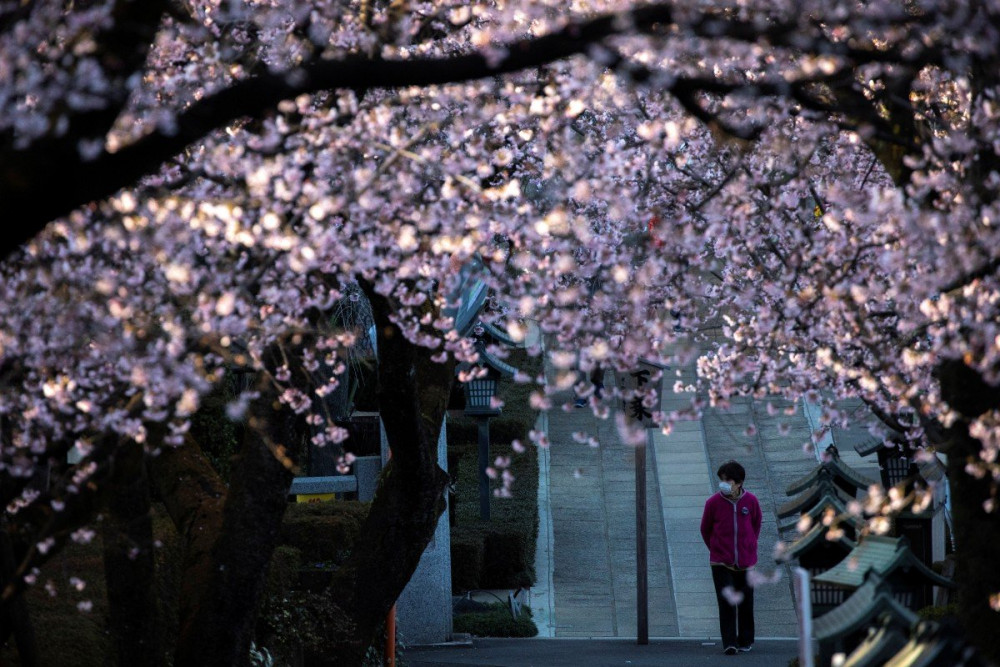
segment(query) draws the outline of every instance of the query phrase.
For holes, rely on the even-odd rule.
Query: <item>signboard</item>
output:
[[[334,500],[337,496],[333,493],[321,493],[319,494],[296,494],[296,503],[313,503]]]
[[[661,391],[664,366],[640,358],[638,367],[631,371],[617,374],[618,383],[622,398],[622,409],[628,421],[634,424],[640,424],[647,429],[657,426],[653,421],[653,408],[644,404],[643,400],[650,389],[654,389],[658,398]]]

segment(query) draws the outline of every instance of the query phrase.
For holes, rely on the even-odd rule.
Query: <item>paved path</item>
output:
[[[779,539],[776,509],[790,498],[784,493],[787,486],[817,465],[816,459],[801,447],[810,437],[809,424],[800,409],[788,415],[783,412],[791,404],[777,400],[769,401],[778,414],[768,414],[767,403],[741,398],[726,410],[708,410],[703,420],[712,469],[717,470],[726,460],[737,459],[748,472],[744,487],[758,496],[762,508],[763,520],[758,552],[759,556],[758,571],[765,573],[778,571],[782,578],[776,584],[759,587],[755,590],[755,620],[759,635],[793,637],[797,634],[796,616],[789,573],[786,567],[777,567],[773,558],[775,545]],[[778,430],[782,424],[788,432]]]
[[[649,636],[718,641],[717,607],[705,548],[698,529],[705,498],[716,490],[715,470],[726,460],[738,459],[748,471],[747,488],[759,496],[764,514],[758,570],[769,574],[781,570],[778,583],[758,588],[755,599],[758,638],[796,637],[796,615],[787,568],[774,564],[773,549],[779,538],[794,539],[794,535],[779,536],[775,509],[788,499],[784,488],[816,466],[816,458],[802,449],[817,425],[818,414],[777,399],[740,399],[724,410],[706,409],[702,420],[678,424],[669,435],[653,432],[647,479],[649,558]],[[612,419],[598,420],[589,409],[555,409],[544,418],[551,445],[542,455],[540,501],[543,506],[539,544],[538,584],[531,600],[542,636],[561,638],[627,638],[636,636],[634,529],[635,525],[634,452],[620,441]],[[857,457],[852,445],[869,437],[861,425],[848,430],[834,429],[828,441],[836,442],[845,461],[864,475],[877,476],[874,460]],[[693,379],[694,367],[670,370],[660,408],[671,411],[689,405],[691,394],[671,394],[673,382]],[[596,437],[597,448],[578,442],[575,433]],[[555,396],[556,403],[571,401],[571,393]],[[610,373],[605,385],[612,386]]]
[[[548,414],[549,450],[549,490],[553,543],[551,561],[554,596],[554,637],[636,637],[635,488],[634,452],[620,441],[612,419],[598,420],[588,408],[555,409]],[[649,502],[648,542],[649,576],[649,631],[651,636],[678,637],[677,621],[669,581],[669,568],[659,503]],[[654,475],[647,475],[647,498],[656,499],[659,492]],[[595,437],[600,446],[592,447],[573,438],[575,432]],[[572,395],[556,396],[556,401],[569,401]]]
[[[707,551],[700,533],[700,520],[707,497],[715,491],[715,477],[708,456],[704,431],[700,421],[678,422],[668,436],[656,430],[653,434],[653,465],[659,488],[659,495],[673,578],[671,589],[678,612],[678,637],[709,638],[719,635],[716,600]],[[694,367],[670,370],[663,382],[664,390],[661,400],[661,409],[668,412],[689,407],[691,394],[675,394],[670,390],[677,381],[687,384],[694,379]]]
[[[679,641],[653,640],[646,646],[637,646],[633,640],[618,639],[602,640],[556,639],[479,639],[466,646],[422,647],[407,649],[402,656],[403,663],[414,667],[429,665],[452,667],[475,665],[494,667],[685,667],[723,665],[738,665],[742,667],[785,667],[796,654],[796,643],[789,641],[759,641],[753,651],[733,657],[723,655],[717,646],[704,646],[700,641],[684,640]]]

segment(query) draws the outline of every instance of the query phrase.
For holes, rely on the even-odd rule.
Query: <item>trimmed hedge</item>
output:
[[[454,615],[454,631],[481,637],[533,637],[537,635],[538,631],[531,617],[531,611],[529,607],[523,605],[517,619],[512,616],[506,604],[500,603],[490,603],[485,611]]]
[[[533,562],[535,553],[535,534],[525,529],[527,524],[506,529],[492,530],[485,535],[483,565],[478,588],[489,589],[528,587],[534,582]]]
[[[451,529],[452,587],[454,592],[481,589],[514,588],[531,585],[536,577],[533,568],[538,527],[537,500],[538,467],[537,452],[528,439],[528,433],[534,426],[539,413],[529,407],[529,396],[536,386],[501,380],[498,393],[504,402],[503,414],[490,422],[490,462],[498,456],[511,457],[511,471],[515,478],[512,488],[512,498],[491,498],[491,521],[480,520],[479,509],[477,423],[469,418],[449,418],[447,431],[450,460],[457,463],[451,471],[455,486],[453,518]],[[532,376],[541,371],[541,359],[527,355],[523,350],[514,350],[507,361]],[[522,455],[512,451],[511,442],[516,439],[525,444],[526,450]],[[499,482],[491,480],[491,488],[497,488]]]
[[[303,563],[333,563],[338,565],[344,562],[359,534],[361,526],[367,515],[370,504],[356,501],[337,501],[289,504],[281,528],[280,540],[282,544],[293,546],[300,550]]]
[[[41,664],[65,667],[90,667],[94,665],[116,665],[116,658],[107,626],[108,610],[104,575],[102,539],[99,532],[89,544],[70,543],[42,568],[38,583],[25,593],[38,643]],[[349,551],[368,512],[369,504],[355,501],[335,501],[321,503],[289,504],[282,527],[282,544],[275,549],[269,567],[259,628],[261,640],[268,633],[270,642],[258,640],[258,645],[273,649],[274,630],[298,627],[308,646],[326,633],[335,620],[317,621],[335,608],[323,596],[296,591],[303,563],[322,562],[332,567],[340,563]],[[153,536],[161,545],[155,552],[157,596],[162,645],[169,661],[178,627],[177,604],[183,559],[180,541],[172,522],[161,505],[155,505],[153,513]],[[12,641],[0,651],[1,664],[20,665],[16,649]],[[83,592],[74,591],[65,581],[70,574],[87,582]],[[43,585],[51,578],[59,593],[50,597]],[[81,612],[76,605],[85,599],[93,604],[90,612]]]
[[[451,545],[451,564],[452,586],[453,590],[465,591],[479,588],[480,580],[483,568],[485,549],[484,541],[478,533],[469,534],[465,531],[456,531],[453,527]]]

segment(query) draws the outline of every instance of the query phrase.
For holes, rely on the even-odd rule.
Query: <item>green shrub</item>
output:
[[[202,398],[200,408],[192,415],[190,433],[192,438],[199,443],[203,452],[222,479],[228,484],[231,474],[232,462],[239,451],[242,425],[233,421],[227,416],[226,409],[227,404],[235,399],[239,392],[235,378],[231,373],[211,392]]]
[[[528,540],[533,538],[521,526],[514,529],[499,529],[490,531],[485,535],[482,574],[479,587],[485,589],[514,588],[520,586],[530,586],[534,578],[533,562],[527,559],[534,556],[534,548],[529,548]]]
[[[451,573],[453,590],[469,590],[478,588],[484,560],[484,541],[478,531],[472,534],[467,534],[460,530],[452,533],[451,548]]]
[[[268,568],[264,594],[266,598],[279,597],[285,597],[297,583],[302,560],[302,554],[300,549],[287,545],[279,545],[273,552]]]
[[[27,589],[24,594],[36,638],[40,664],[64,667],[90,667],[94,665],[115,665],[117,661],[111,635],[108,630],[108,611],[101,531],[89,544],[68,543],[64,549],[43,566],[37,584]],[[154,550],[158,621],[161,645],[167,655],[172,655],[177,629],[177,600],[182,562],[179,538],[162,505],[153,506],[153,537],[160,545]],[[7,646],[0,648],[0,665],[20,665],[13,640],[9,640]],[[85,588],[78,592],[67,584],[68,576],[76,576],[85,582]],[[49,579],[56,587],[57,595],[49,595],[44,586]],[[89,612],[79,611],[77,603],[88,600],[92,605]]]
[[[37,583],[24,592],[35,634],[40,664],[64,667],[89,667],[93,665],[115,664],[112,637],[105,629],[108,612],[102,556],[102,543],[97,537],[89,544],[83,545],[72,543],[43,567]],[[75,592],[66,583],[67,572],[87,582],[83,592]],[[15,652],[7,648],[0,656],[4,664],[20,665]],[[89,612],[81,612],[76,605],[83,600],[89,600],[93,605]],[[44,583],[51,580],[58,593],[50,596],[44,588]]]
[[[537,635],[538,631],[531,617],[530,607],[522,606],[518,618],[513,618],[507,605],[502,603],[494,603],[489,605],[487,611],[462,614],[454,616],[454,632],[465,633],[480,637],[533,637]]]
[[[172,656],[179,627],[179,592],[181,579],[183,575],[183,549],[180,537],[164,506],[160,504],[153,504],[153,532],[160,545],[154,552],[157,600],[158,608],[158,622],[160,633],[160,644],[168,655]]]
[[[502,379],[498,390],[504,403],[503,414],[490,422],[490,463],[498,456],[510,456],[513,479],[512,498],[491,498],[491,521],[480,520],[479,500],[477,426],[474,420],[462,417],[448,419],[449,459],[456,465],[451,470],[455,485],[452,533],[452,543],[464,545],[452,550],[453,590],[457,592],[488,588],[513,588],[530,584],[534,579],[533,566],[538,528],[537,505],[538,462],[536,449],[528,443],[528,433],[537,421],[537,411],[530,409],[528,396],[535,386]],[[523,351],[512,351],[508,362],[531,375],[537,374],[541,367],[540,359],[528,357]],[[528,446],[523,454],[514,453],[510,442],[516,439]],[[477,541],[482,545],[483,563],[479,568],[478,549],[472,549],[469,544]],[[475,582],[471,580],[471,573],[478,568],[481,574]],[[469,562],[455,562],[468,557]],[[491,489],[498,485],[494,480]]]
[[[328,590],[317,592],[291,590],[284,597],[267,599],[262,607],[258,620],[257,633],[261,645],[269,647],[281,665],[291,662],[299,655],[304,656],[306,663],[316,662],[322,664],[321,656],[329,651],[332,639],[350,635],[352,631],[347,616],[332,598]]]
[[[361,526],[368,512],[369,503],[336,500],[322,502],[289,504],[282,524],[280,540],[282,544],[294,547],[301,551],[302,561],[306,563],[322,562],[341,564],[349,553],[360,532]]]

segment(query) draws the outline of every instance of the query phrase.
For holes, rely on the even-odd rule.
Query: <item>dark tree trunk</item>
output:
[[[159,497],[164,503],[180,537],[183,548],[182,574],[178,602],[178,617],[181,623],[193,617],[199,599],[211,576],[212,560],[212,549],[221,530],[226,488],[197,443],[189,440],[177,448],[165,447],[151,462],[152,477]]]
[[[22,593],[18,592],[8,603],[0,607],[0,614],[2,618],[3,638],[4,642],[12,632],[18,651],[19,662],[24,667],[35,667],[39,662],[36,639],[28,608]],[[12,541],[5,526],[0,526],[0,572],[2,579],[0,586],[6,586],[14,576],[16,563]]]
[[[263,591],[268,563],[277,544],[292,474],[279,457],[295,450],[305,430],[300,418],[285,408],[272,409],[273,393],[266,392],[251,408],[250,425],[245,429],[242,450],[235,463],[222,514],[221,528],[211,552],[211,567],[193,614],[182,618],[174,664],[226,667],[247,664],[260,599]]]
[[[155,588],[151,504],[143,446],[133,441],[120,446],[115,454],[105,517],[102,527],[104,547],[104,565],[110,614],[110,627],[119,665],[161,665],[163,660],[160,639]]]
[[[359,665],[367,648],[415,570],[444,510],[448,476],[437,464],[437,444],[447,406],[454,370],[453,363],[438,364],[430,360],[435,351],[410,344],[387,318],[391,308],[384,299],[367,290],[372,305],[379,337],[378,403],[393,458],[384,471],[369,513],[348,560],[335,574],[332,585],[332,597],[343,610],[356,630],[354,636],[338,638],[338,649],[328,656],[330,665]]]
[[[978,373],[959,361],[949,361],[941,364],[938,372],[943,398],[963,416],[947,432],[945,451],[948,457],[948,476],[952,501],[952,513],[956,545],[956,583],[958,587],[958,614],[967,639],[979,648],[988,659],[1000,665],[1000,615],[990,608],[990,596],[1000,592],[1000,520],[1000,511],[987,512],[982,503],[994,496],[992,479],[989,475],[979,480],[965,471],[966,463],[981,461],[982,443],[968,434],[968,423],[985,412],[1000,407],[1000,389],[986,384]]]

